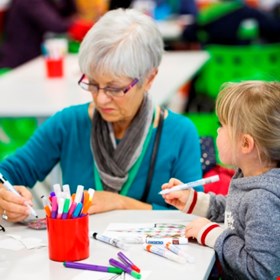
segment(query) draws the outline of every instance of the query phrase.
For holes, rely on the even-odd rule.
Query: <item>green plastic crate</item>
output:
[[[254,45],[244,46],[227,46],[213,45],[206,47],[211,57],[202,69],[195,84],[195,88],[198,93],[202,93],[214,98],[216,98],[221,86],[225,82],[237,82],[247,80],[266,80],[270,81],[275,80],[280,81],[280,75],[279,71],[280,67],[280,43],[275,44]]]

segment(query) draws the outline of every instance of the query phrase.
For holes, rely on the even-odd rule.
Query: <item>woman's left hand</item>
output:
[[[186,227],[185,232],[185,236],[188,238],[195,238],[197,239],[199,233],[202,228],[208,224],[212,222],[211,221],[205,218],[201,217],[189,223]]]
[[[109,211],[114,210],[126,210],[130,209],[139,210],[151,210],[152,208],[151,204],[144,203],[135,199],[128,197],[120,195],[120,194],[107,191],[95,191],[95,193],[93,199],[92,204],[88,211],[89,214],[100,213]]]

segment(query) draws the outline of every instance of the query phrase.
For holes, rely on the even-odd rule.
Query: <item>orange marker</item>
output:
[[[50,217],[51,215],[50,206],[48,201],[46,197],[44,196],[41,197],[43,203],[44,209],[47,216]]]
[[[95,190],[91,188],[90,189],[89,188],[87,192],[88,194],[88,200],[85,204],[84,202],[84,206],[81,213],[83,214],[81,215],[84,215],[88,213],[88,210],[92,204],[92,200],[94,195]]]

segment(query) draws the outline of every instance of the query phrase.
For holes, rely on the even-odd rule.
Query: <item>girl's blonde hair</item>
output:
[[[223,85],[222,89],[217,98],[216,103],[216,112],[220,122],[224,125],[228,125],[231,129],[231,137],[233,141],[242,133],[245,133],[251,135],[255,141],[261,160],[272,162],[277,162],[278,168],[280,164],[280,82],[248,81],[245,82],[237,83],[227,83]]]

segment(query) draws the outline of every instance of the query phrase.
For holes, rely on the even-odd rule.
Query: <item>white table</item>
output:
[[[0,249],[0,273],[1,279],[10,280],[26,279],[31,280],[60,280],[65,279],[82,280],[93,279],[93,272],[66,268],[59,262],[50,261],[48,257],[48,247],[30,250],[23,249],[17,252],[6,249]],[[187,245],[187,252],[195,258],[195,263],[180,264],[161,257],[145,251],[140,243],[131,245],[128,251],[125,251],[147,276],[143,280],[150,280],[171,279],[175,280],[188,279],[207,279],[215,261],[215,254],[213,249],[192,242]],[[157,223],[164,222],[185,224],[194,218],[194,216],[184,214],[178,211],[146,211],[138,210],[134,211],[126,210],[98,214],[90,216],[90,231],[94,231],[102,233],[110,223]],[[109,266],[108,259],[112,257],[117,258],[116,254],[121,250],[91,238],[90,243],[90,257],[82,262]],[[5,239],[5,234],[16,234],[22,237],[35,237],[47,240],[46,230],[40,231],[29,229],[22,225],[6,225],[6,233],[0,232],[0,239]]]
[[[81,74],[78,65],[76,55],[67,55],[65,63],[65,74],[63,78],[48,79],[46,78],[44,61],[42,57],[33,60],[13,70],[0,78],[0,117],[30,117],[45,118],[50,116],[61,109],[71,105],[84,103],[91,100],[91,94],[79,88],[77,82]],[[169,52],[164,54],[162,63],[159,68],[159,72],[150,91],[151,95],[157,104],[168,104],[177,91],[185,82],[189,81],[207,60],[209,56],[207,52],[203,51],[185,51],[183,52]]]

